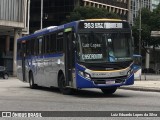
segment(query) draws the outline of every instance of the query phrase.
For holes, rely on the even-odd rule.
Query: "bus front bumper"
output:
[[[76,82],[77,88],[80,88],[78,89],[83,88],[100,88],[115,87],[119,87],[125,85],[133,85],[134,83],[134,74],[131,75],[126,79],[122,82],[118,83],[115,83],[115,80],[111,79],[113,80],[109,80],[107,79],[105,83],[100,83],[102,84],[95,83],[95,81],[88,79],[87,79],[83,77],[78,74],[76,77]]]

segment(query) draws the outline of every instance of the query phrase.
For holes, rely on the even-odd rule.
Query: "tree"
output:
[[[153,10],[150,20],[151,29],[154,31],[160,30],[160,3],[155,10]]]
[[[158,6],[152,13],[150,10],[146,8],[142,8],[141,13],[142,32],[140,33],[142,33],[141,37],[143,49],[146,46],[152,46],[154,47],[160,45],[160,43],[158,39],[152,38],[151,37],[151,31],[158,30],[160,30],[160,5],[158,5]],[[132,28],[133,31],[133,35],[135,39],[135,47],[137,50],[139,38],[139,16],[135,19],[134,26]]]
[[[141,35],[142,47],[145,48],[143,47],[150,44],[151,37],[151,33],[150,20],[151,14],[150,10],[146,8],[142,8],[141,13],[141,24],[142,22],[141,27],[142,28]],[[139,16],[135,19],[134,24],[133,28],[132,26],[134,41],[135,39],[135,50],[138,51],[137,48],[138,50],[139,42]]]
[[[80,7],[75,8],[70,14],[67,18],[65,22],[68,22],[78,20],[84,19],[99,18],[119,18],[121,17],[116,14],[112,12],[108,12],[108,10],[104,8],[87,7],[84,7],[80,6]]]
[[[150,20],[151,30],[154,31],[160,31],[160,3],[155,10],[153,10]],[[155,47],[158,47],[160,44],[160,38],[156,37],[158,38],[153,38],[152,36],[150,43],[151,41],[151,43],[153,46],[153,51],[154,63],[156,63],[157,57],[155,53]]]
[[[153,46],[153,51],[154,63],[156,63],[156,58],[157,56],[155,54],[155,47],[159,46],[160,44],[160,38],[155,38],[151,37],[151,31],[160,31],[160,3],[157,8],[152,12],[148,9],[147,8],[143,8],[141,11],[142,19],[141,18],[142,22],[141,20],[142,26],[142,30],[141,34],[142,46],[147,53],[148,51],[144,48],[147,46]],[[132,28],[133,31],[133,35],[135,39],[135,49],[137,49],[139,42],[138,43],[139,39],[139,16],[135,19],[134,26]]]

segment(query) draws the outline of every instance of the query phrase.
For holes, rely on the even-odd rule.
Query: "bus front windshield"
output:
[[[131,34],[129,33],[121,33],[123,32],[115,33],[95,33],[91,31],[90,33],[79,33],[78,36],[78,47],[77,52],[78,60],[81,62],[97,63],[98,62],[113,62],[128,61],[132,59],[131,38]]]

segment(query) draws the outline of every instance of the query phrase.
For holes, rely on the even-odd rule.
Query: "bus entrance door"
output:
[[[71,84],[73,80],[72,75],[74,60],[73,44],[73,39],[74,39],[73,35],[72,28],[67,28],[65,31],[65,36],[64,34],[65,38],[65,68],[66,82],[66,86],[71,86],[70,82]]]

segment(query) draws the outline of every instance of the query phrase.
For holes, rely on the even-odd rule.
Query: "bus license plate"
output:
[[[111,84],[115,84],[115,81],[106,81],[106,84],[111,85]]]

